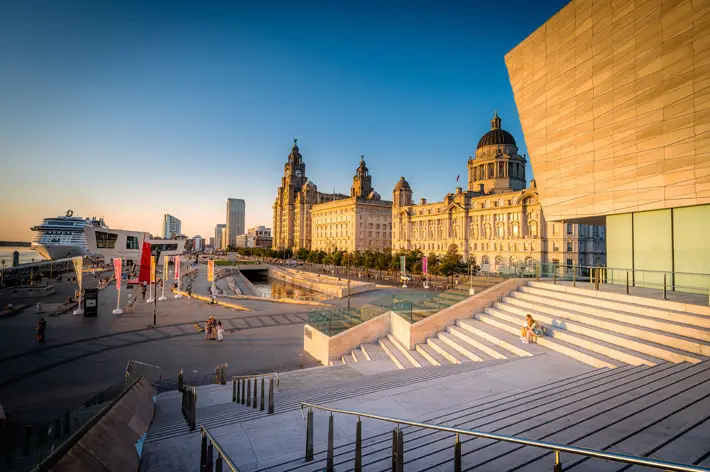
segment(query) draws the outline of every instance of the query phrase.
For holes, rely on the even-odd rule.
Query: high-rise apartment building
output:
[[[223,238],[223,229],[226,228],[226,224],[217,224],[215,228],[215,243],[214,248],[217,249],[225,249],[226,247],[227,246],[223,243],[225,242]]]
[[[229,198],[227,201],[226,215],[227,243],[228,246],[236,246],[236,235],[245,234],[245,201],[242,199]]]
[[[164,214],[163,222],[162,235],[164,239],[168,239],[181,234],[181,220],[173,216],[168,214]]]

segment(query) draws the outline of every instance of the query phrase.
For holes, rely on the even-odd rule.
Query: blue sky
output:
[[[104,216],[111,227],[159,232],[163,212],[182,218],[185,234],[213,235],[215,224],[224,222],[227,197],[247,200],[247,225],[271,225],[273,203],[293,137],[298,137],[308,176],[323,191],[348,192],[360,155],[364,154],[377,191],[387,199],[401,174],[411,183],[416,197],[437,201],[454,188],[457,174],[465,181],[466,163],[496,109],[524,152],[525,148],[503,56],[563,6],[564,0],[476,2],[411,1],[407,2],[213,2],[10,1],[0,3],[0,139],[1,175],[0,239],[30,240],[29,226],[70,209],[83,216]]]

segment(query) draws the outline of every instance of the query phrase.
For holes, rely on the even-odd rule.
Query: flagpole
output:
[[[175,273],[177,280],[177,293],[176,293],[174,298],[181,298],[182,296],[180,293],[180,281],[181,277],[180,270],[180,256],[178,255],[175,260]]]
[[[159,301],[164,301],[168,298],[165,297],[165,285],[167,280],[168,270],[169,265],[168,260],[169,256],[164,256],[163,276],[162,279],[162,293],[161,297],[158,298]],[[156,287],[156,293],[157,291],[157,285]]]

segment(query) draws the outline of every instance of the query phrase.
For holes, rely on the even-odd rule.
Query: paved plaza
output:
[[[0,317],[0,402],[13,420],[24,422],[33,422],[55,417],[91,397],[98,392],[123,381],[127,361],[131,359],[161,367],[163,383],[168,389],[182,368],[187,382],[203,383],[209,381],[216,365],[227,362],[231,375],[271,371],[283,372],[319,365],[317,361],[303,350],[303,329],[310,306],[250,300],[229,300],[245,307],[251,311],[239,311],[197,300],[177,299],[167,292],[168,299],[157,304],[157,326],[153,327],[153,305],[142,301],[139,290],[135,314],[112,315],[116,305],[116,286],[112,284],[99,292],[99,317],[87,318],[70,313],[46,318],[47,324],[46,341],[42,346],[36,343],[35,326],[40,317],[33,305],[16,315]],[[206,341],[203,333],[196,330],[195,323],[202,324],[210,315],[223,322],[226,329],[224,342]],[[372,301],[388,293],[400,293],[401,289],[385,289],[354,296],[350,299],[353,307]],[[77,287],[66,282],[58,288],[57,301],[62,300]],[[331,305],[345,306],[347,299],[326,301]],[[123,288],[121,306],[125,306],[128,291]]]

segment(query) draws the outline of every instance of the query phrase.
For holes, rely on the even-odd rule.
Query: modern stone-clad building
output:
[[[299,149],[296,138],[284,168],[284,172],[273,207],[273,249],[290,249],[297,250],[301,248],[310,249],[311,235],[311,227],[310,210],[313,205],[339,199],[347,198],[347,195],[322,193],[318,191],[317,186],[306,177],[306,166]]]
[[[336,250],[353,251],[358,250],[363,251],[368,249],[378,251],[385,250],[391,248],[392,216],[392,202],[382,200],[379,194],[372,188],[370,175],[363,156],[353,179],[350,197],[316,205],[311,208],[312,238],[311,249],[329,252]]]
[[[417,204],[412,203],[412,187],[402,176],[393,189],[392,220],[392,250],[420,250],[425,254],[445,255],[452,246],[466,260],[473,258],[484,270],[509,271],[531,271],[536,263],[564,266],[587,266],[605,264],[604,227],[548,221],[541,207],[535,181],[531,188],[526,188],[525,156],[520,155],[514,137],[501,128],[501,120],[496,114],[491,122],[491,130],[479,140],[475,157],[468,160],[468,189],[456,188],[455,192],[447,194],[442,202],[430,203],[423,199]]]
[[[608,267],[658,272],[638,272],[636,276],[660,285],[665,272],[710,274],[710,64],[710,2],[693,0],[602,1],[573,0],[504,57],[505,58],[544,212],[549,220],[606,225]],[[677,273],[673,284],[689,286],[706,283],[700,277]]]

